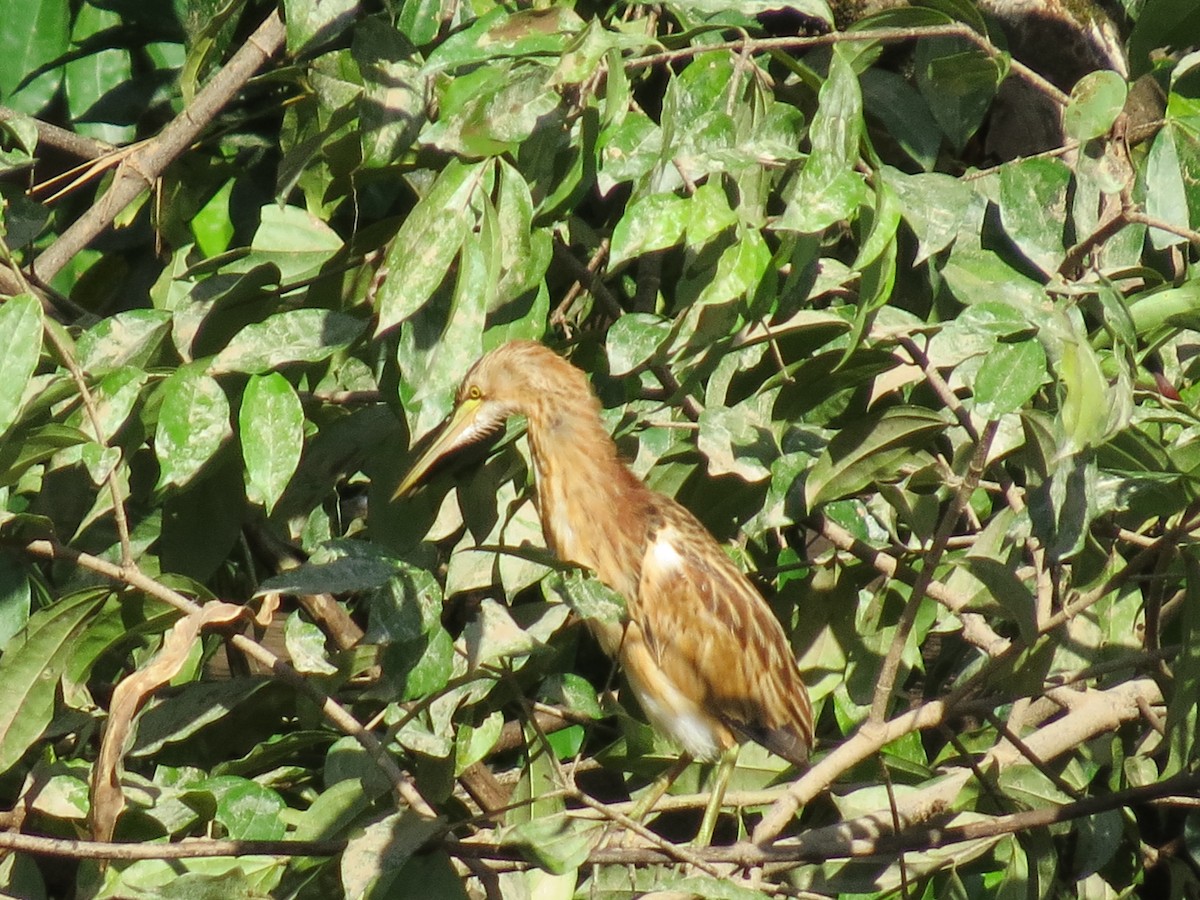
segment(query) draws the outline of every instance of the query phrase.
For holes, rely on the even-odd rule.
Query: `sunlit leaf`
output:
[[[30,294],[22,294],[7,299],[0,307],[0,437],[16,421],[20,413],[24,392],[37,364],[41,348],[42,331],[40,303]]]
[[[232,435],[229,404],[221,385],[194,366],[177,369],[162,385],[162,402],[155,439],[155,450],[160,469],[159,487],[187,485]]]
[[[303,446],[303,411],[299,400],[289,382],[277,372],[263,376],[252,376],[246,385],[239,413],[239,435],[247,474],[246,483],[248,499],[262,503],[269,515],[298,466]]]

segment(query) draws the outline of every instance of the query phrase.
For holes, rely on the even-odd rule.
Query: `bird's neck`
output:
[[[527,413],[528,429],[544,533],[549,546],[561,559],[591,568],[610,588],[635,597],[638,584],[630,582],[640,570],[641,559],[626,559],[629,554],[642,550],[642,540],[634,539],[640,527],[643,531],[646,489],[617,456],[617,448],[594,410],[550,406]]]

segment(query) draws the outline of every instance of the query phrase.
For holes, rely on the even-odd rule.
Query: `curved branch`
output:
[[[117,216],[145,190],[151,188],[169,164],[188,148],[211,121],[233,98],[263,64],[284,46],[285,28],[278,9],[274,9],[229,61],[196,95],[193,101],[155,138],[139,146],[120,166],[109,190],[33,262],[32,271],[35,280],[47,284],[79,252],[115,220]]]

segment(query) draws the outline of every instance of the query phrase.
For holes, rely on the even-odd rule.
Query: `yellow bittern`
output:
[[[749,738],[794,764],[804,764],[812,739],[812,708],[785,632],[762,597],[699,521],[675,500],[649,489],[624,465],[600,418],[600,404],[583,372],[547,348],[532,341],[513,341],[486,354],[469,370],[458,390],[453,413],[395,492],[405,494],[445,455],[496,433],[513,414],[526,417],[539,510],[547,545],[563,560],[591,569],[602,582],[625,597],[629,619],[624,625],[590,622],[605,652],[617,658],[647,718],[698,760],[713,761]]]

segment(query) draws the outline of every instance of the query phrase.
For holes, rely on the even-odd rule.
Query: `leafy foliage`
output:
[[[389,892],[616,895],[662,889],[741,898],[773,887],[833,894],[1108,896],[1142,885],[1165,896],[1194,894],[1195,814],[1147,804],[1197,787],[1200,597],[1197,385],[1200,98],[1196,15],[1176,0],[1149,0],[1115,24],[1087,6],[1071,35],[1110,34],[1080,55],[1090,72],[1044,72],[1003,3],[941,2],[882,10],[836,33],[824,2],[510,7],[406,2],[380,10],[346,2],[180,4],[145,10],[44,0],[0,0],[11,27],[0,36],[0,250],[0,788],[13,825],[30,835],[123,840],[149,851],[51,866],[38,845],[0,859],[2,891],[16,896],[385,896]],[[608,840],[676,751],[649,730],[577,619],[620,617],[624,601],[545,553],[520,429],[410,500],[390,502],[410,452],[449,412],[458,381],[479,354],[515,338],[546,340],[590,374],[620,448],[637,474],[690,507],[759,581],[799,653],[818,716],[815,765],[799,774],[753,745],[742,750],[717,848],[688,848],[711,772],[693,764],[629,847]],[[292,843],[213,858],[151,859],[199,837]],[[884,823],[876,857],[862,861],[844,835],[880,835]],[[758,886],[730,866],[766,862],[774,861]]]

